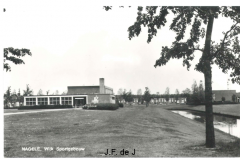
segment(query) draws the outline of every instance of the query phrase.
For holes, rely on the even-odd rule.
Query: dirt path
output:
[[[16,115],[20,114],[33,113],[45,112],[58,111],[68,110],[72,110],[72,108],[68,109],[53,109],[39,110],[30,110],[26,111],[16,112],[4,113],[4,116],[9,115]]]

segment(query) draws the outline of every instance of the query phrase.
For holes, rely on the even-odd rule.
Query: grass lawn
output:
[[[240,104],[226,104],[222,105],[213,105],[213,112],[216,113],[226,114],[236,116],[240,116]],[[205,106],[203,105],[196,106],[188,105],[179,105],[181,104],[177,105],[175,104],[171,105],[171,104],[169,105],[165,105],[164,108],[169,109],[190,109],[194,110],[205,111]]]
[[[202,124],[183,117],[179,115],[166,110],[159,106],[151,106],[147,107],[141,106],[129,106],[113,111],[107,111],[69,110],[54,112],[48,112],[30,113],[4,116],[4,156],[7,157],[129,157],[197,157],[240,157],[240,141],[236,138],[218,131],[215,132],[217,149],[206,149],[204,145],[205,141],[205,126]],[[85,148],[85,151],[75,152],[70,152],[66,151],[62,152],[56,151],[44,151],[43,147],[68,147]],[[135,148],[135,155],[118,155],[121,149],[129,150],[131,154]],[[22,147],[40,147],[40,151],[22,151]],[[115,155],[103,155],[107,150],[116,149]]]

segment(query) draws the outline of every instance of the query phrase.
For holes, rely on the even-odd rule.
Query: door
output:
[[[74,98],[74,106],[77,107],[82,106],[86,104],[86,98],[84,97],[78,97]]]

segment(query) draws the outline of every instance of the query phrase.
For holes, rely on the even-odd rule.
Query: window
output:
[[[29,106],[36,105],[36,98],[26,98],[26,105]]]
[[[60,104],[60,97],[50,97],[50,104],[55,104],[53,105]]]
[[[48,105],[48,98],[38,98],[38,105]]]
[[[63,105],[71,105],[72,103],[72,97],[61,97],[62,106]]]

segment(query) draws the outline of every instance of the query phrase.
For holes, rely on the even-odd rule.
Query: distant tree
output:
[[[202,80],[200,80],[199,87],[198,91],[199,89],[199,98],[200,102],[204,102],[205,100],[204,88],[203,85]]]
[[[37,94],[38,95],[43,95],[42,90],[40,89]]]
[[[33,95],[33,90],[30,89],[29,84],[26,85],[26,90],[23,90],[23,96],[29,96]]]
[[[50,90],[47,90],[46,93],[46,95],[49,95]]]
[[[56,89],[55,95],[59,95],[59,91],[57,90]]]
[[[235,102],[236,102],[236,95],[234,93],[232,96],[232,101]]]
[[[131,104],[132,101],[133,103],[133,96],[131,90],[128,90],[130,91],[126,93],[126,100],[125,101]]]
[[[61,94],[63,95],[67,95],[67,91],[65,91]]]
[[[6,108],[10,107],[9,104],[10,103],[12,103],[12,96],[11,91],[11,87],[8,87],[8,88],[5,94],[4,95],[4,108]]]
[[[143,96],[143,100],[146,101],[146,107],[150,106],[149,105],[149,101],[150,102],[152,97],[151,96],[150,91],[148,87],[145,87],[145,91]]]
[[[175,97],[176,103],[179,99],[179,91],[180,90],[176,89],[175,93]]]
[[[168,86],[165,91],[165,99],[168,103],[170,96],[170,90]]]
[[[190,95],[191,94],[191,90],[188,88],[187,88],[181,92],[183,93],[181,94],[189,94]]]
[[[138,89],[137,94],[138,100],[138,104],[142,103],[143,99],[142,101],[142,90],[140,89]]]
[[[118,91],[118,100],[121,101],[122,101],[123,97],[122,98],[123,92],[122,88],[121,87]]]
[[[9,62],[11,62],[17,65],[20,64],[25,64],[23,60],[21,58],[25,56],[26,55],[30,55],[30,56],[32,55],[29,49],[15,49],[11,47],[7,48],[4,48],[4,58],[3,62],[4,68],[6,71],[7,73],[7,71],[11,71],[11,66],[10,68]]]
[[[21,104],[22,103],[24,102],[24,98],[22,94],[21,96],[20,88],[17,95],[18,96],[18,100]]]
[[[192,90],[191,101],[194,103],[199,103],[200,102],[199,95],[199,90],[197,89],[199,89],[196,81],[194,80],[193,84],[192,85]]]
[[[122,93],[121,97],[124,99],[125,103],[127,102],[127,93],[125,88]]]
[[[187,89],[183,90],[181,96],[186,97],[187,101],[187,102],[191,102],[190,101],[191,94],[192,94],[190,89],[189,88],[185,88]]]

